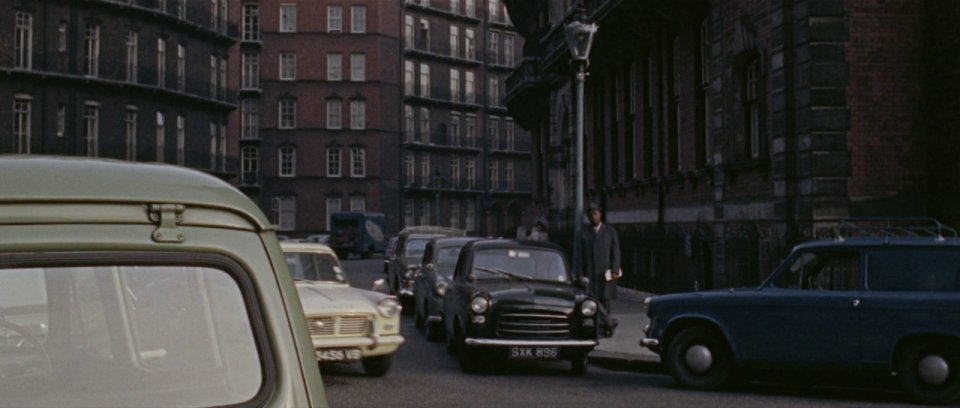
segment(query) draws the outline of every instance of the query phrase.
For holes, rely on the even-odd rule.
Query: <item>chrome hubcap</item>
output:
[[[692,370],[696,372],[701,373],[708,371],[711,367],[713,362],[713,357],[709,348],[702,345],[694,345],[688,349],[685,355],[685,361],[687,366]]]
[[[932,355],[921,358],[917,366],[917,371],[920,378],[924,383],[937,386],[945,383],[950,373],[950,368],[948,362],[942,357],[938,355]]]

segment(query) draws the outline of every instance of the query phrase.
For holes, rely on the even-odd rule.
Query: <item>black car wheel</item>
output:
[[[425,332],[427,325],[425,314],[426,314],[426,300],[423,302],[415,302],[415,325],[418,330]]]
[[[456,347],[455,351],[458,357],[459,364],[463,372],[468,373],[478,372],[479,362],[477,355],[479,351],[466,344],[466,333],[458,328],[454,328],[456,329],[454,341]],[[448,352],[449,350],[449,342],[448,340]]]
[[[731,354],[726,344],[721,337],[712,330],[705,327],[693,327],[681,330],[669,344],[665,355],[666,365],[672,376],[683,386],[695,389],[706,390],[717,389],[729,384],[733,377],[733,363]]]
[[[576,352],[571,359],[571,372],[575,375],[583,375],[587,372],[588,366],[588,352]]]
[[[473,373],[478,371],[479,363],[477,355],[478,351],[471,347],[466,345],[462,338],[458,342],[458,359],[462,371],[466,373]]]
[[[905,391],[918,401],[929,404],[949,404],[960,400],[960,345],[951,342],[938,339],[914,341],[904,347],[898,356],[896,367],[899,380]]]
[[[447,332],[445,333],[446,341],[446,350],[449,355],[456,355],[457,353],[456,333],[451,333]]]
[[[426,336],[428,341],[432,341],[437,342],[444,340],[445,334],[442,323],[434,322],[427,322],[426,327]]]
[[[380,356],[370,357],[362,359],[362,365],[367,376],[374,377],[383,377],[389,370],[392,363],[392,354]]]

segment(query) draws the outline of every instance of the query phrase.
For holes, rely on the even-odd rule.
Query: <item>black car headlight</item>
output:
[[[489,300],[481,296],[476,296],[471,300],[470,304],[470,308],[473,313],[478,314],[482,314],[487,311],[490,304]]]
[[[444,281],[441,281],[437,282],[435,287],[436,291],[439,296],[444,296],[446,291],[448,287],[448,283]]]
[[[590,317],[594,316],[597,313],[598,307],[597,303],[594,300],[588,299],[581,304],[581,311],[583,316]]]
[[[419,268],[416,266],[409,266],[406,271],[405,274],[405,278],[408,279],[414,279],[416,276]]]

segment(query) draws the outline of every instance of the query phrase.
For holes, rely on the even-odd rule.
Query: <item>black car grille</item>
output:
[[[497,323],[497,336],[501,338],[530,339],[567,339],[571,337],[570,323],[566,314],[549,311],[526,311],[522,312],[512,312],[500,314]]]

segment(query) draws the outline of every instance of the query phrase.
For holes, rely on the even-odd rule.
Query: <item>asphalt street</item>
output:
[[[569,362],[507,361],[493,362],[491,369],[479,374],[466,374],[461,371],[455,357],[447,354],[443,343],[430,342],[414,327],[412,315],[404,315],[402,331],[407,340],[395,356],[391,371],[384,378],[367,378],[359,364],[321,366],[321,370],[330,407],[368,407],[375,406],[408,407],[432,406],[443,407],[634,407],[639,406],[662,407],[889,407],[912,406],[903,393],[878,388],[832,387],[805,385],[790,385],[754,382],[733,390],[718,392],[701,392],[681,389],[653,363],[618,364],[614,354],[602,359],[591,359],[591,365],[585,376],[571,375]],[[371,288],[374,280],[382,277],[382,259],[344,261],[344,265],[354,287]],[[620,309],[621,315],[636,312],[629,306]],[[631,340],[636,346],[638,338]]]

